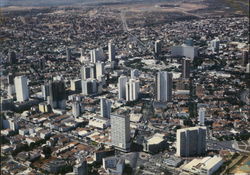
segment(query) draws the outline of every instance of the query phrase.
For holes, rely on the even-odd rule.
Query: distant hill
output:
[[[234,9],[240,11],[244,13],[244,14],[249,16],[249,0],[220,0],[226,3],[224,4],[228,6],[229,6]]]

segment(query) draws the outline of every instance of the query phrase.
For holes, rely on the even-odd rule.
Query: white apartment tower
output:
[[[22,102],[29,99],[29,91],[28,87],[27,78],[26,76],[17,76],[19,77],[15,77],[14,81],[16,94],[16,98],[18,102]]]
[[[139,80],[131,79],[126,83],[126,101],[134,101],[138,99],[139,91],[140,91]]]
[[[204,125],[205,121],[206,108],[205,110],[205,108],[199,108],[198,116],[199,118],[198,117],[199,125]]]
[[[206,149],[206,127],[202,126],[197,126],[199,127],[193,127],[182,129],[178,129],[176,135],[177,140],[176,143],[176,155],[180,157],[190,157],[195,156],[202,155],[205,153]]]
[[[157,101],[163,102],[167,102],[172,100],[172,73],[170,73],[163,71],[165,72],[159,72],[157,73],[156,82],[157,89],[156,96]]]
[[[115,46],[111,43],[113,42],[109,42],[108,45],[108,61],[112,62],[113,61],[115,60]]]
[[[130,126],[129,117],[125,116],[117,115],[111,115],[111,135],[112,145],[119,148],[123,150],[129,150],[130,146]]]

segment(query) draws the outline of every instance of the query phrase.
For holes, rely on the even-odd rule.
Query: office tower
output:
[[[201,126],[197,127],[193,127],[182,129],[178,129],[176,135],[177,140],[176,144],[176,148],[177,150],[176,155],[182,157],[189,157],[203,155],[206,151],[206,127],[202,127]]]
[[[246,73],[250,73],[250,63],[248,63],[246,67]]]
[[[81,91],[81,79],[73,79],[75,80],[70,80],[70,90],[73,91]]]
[[[131,72],[131,79],[135,79],[139,77],[139,71],[136,69],[132,69]]]
[[[97,62],[96,65],[96,78],[100,77],[100,76],[104,75],[104,63],[102,62]]]
[[[198,56],[198,50],[197,48],[192,46],[183,45],[181,46],[172,46],[171,49],[171,56],[176,57],[186,57],[192,59],[193,59]]]
[[[14,64],[17,63],[16,54],[14,51],[12,51],[8,53],[8,61],[10,64]]]
[[[66,105],[66,94],[64,81],[50,81],[49,84],[49,93],[48,102],[51,106],[54,109],[58,108],[59,109],[65,109]]]
[[[203,126],[205,122],[205,118],[206,110],[205,108],[199,108],[198,116],[199,118],[199,124]]]
[[[112,62],[113,61],[115,60],[115,46],[111,43],[113,42],[109,42],[108,45],[108,54],[109,58],[108,56],[108,61]]]
[[[242,55],[242,66],[246,66],[247,64],[248,62],[249,64],[249,54],[247,50],[243,50]]]
[[[102,48],[96,48],[98,49],[94,49],[90,51],[90,56],[92,64],[93,63],[97,63],[95,62],[100,61],[104,59],[104,55],[103,50]]]
[[[72,113],[74,117],[79,117],[81,113],[81,109],[82,107],[80,103],[81,102],[75,101],[73,101],[72,106]]]
[[[193,46],[194,44],[193,43],[193,39],[191,38],[189,38],[185,40],[184,43],[185,45],[189,46]]]
[[[97,85],[97,81],[93,79],[89,79],[85,80],[82,80],[82,94],[85,95],[89,95],[96,94],[98,92]]]
[[[162,41],[158,40],[155,42],[155,46],[154,51],[157,56],[161,53],[161,49],[162,45],[161,47],[161,42]]]
[[[121,101],[121,99],[125,99],[126,97],[126,87],[127,77],[125,76],[120,76],[118,80],[118,97]]]
[[[126,83],[126,101],[134,101],[138,99],[139,90],[140,90],[139,84],[139,80],[131,79],[127,82]]]
[[[164,72],[158,72],[157,75],[156,80],[157,90],[157,94],[156,99],[161,102],[167,102],[172,100],[172,73]]]
[[[78,158],[75,165],[73,167],[73,171],[74,175],[88,175],[87,165],[87,161],[85,160],[81,160],[83,159]]]
[[[190,78],[190,60],[188,59],[183,59],[182,62],[182,78],[186,79]]]
[[[125,116],[117,115],[111,115],[111,136],[112,144],[115,146],[124,150],[128,150],[130,146],[130,126],[129,117]]]
[[[66,57],[67,61],[70,61],[71,57],[71,50],[68,48],[66,48]]]
[[[102,99],[101,97],[100,102],[101,116],[105,118],[110,118],[111,110],[111,106],[112,104],[110,100],[103,98]]]
[[[91,65],[89,66],[83,66],[81,67],[80,74],[81,80],[86,80],[90,78],[94,79],[95,77],[95,67]]]
[[[50,94],[49,88],[49,84],[43,84],[45,85],[41,85],[42,96],[44,100],[47,100],[47,98]]]
[[[19,77],[15,77],[14,82],[15,86],[16,96],[18,102],[22,102],[29,99],[29,92],[27,78],[26,76],[17,76]]]
[[[217,38],[213,40],[212,40],[210,44],[211,44],[211,48],[213,52],[214,53],[218,53],[219,51],[220,44],[220,40]]]

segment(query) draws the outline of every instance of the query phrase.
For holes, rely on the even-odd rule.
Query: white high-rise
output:
[[[154,48],[156,56],[157,54],[158,56],[161,52],[161,41],[159,40],[158,39],[155,43],[155,48]]]
[[[16,96],[18,102],[22,102],[29,99],[29,91],[28,87],[27,78],[26,76],[17,76],[19,77],[15,77],[14,82],[15,86]]]
[[[206,109],[204,108],[199,108],[198,117],[199,117],[198,120],[200,125],[204,125],[205,121],[205,119]]]
[[[129,117],[125,116],[117,115],[111,115],[111,136],[112,144],[117,147],[123,150],[129,150],[130,146],[130,124]]]
[[[139,81],[140,80],[130,79],[126,84],[126,101],[134,101],[138,99],[138,95],[140,90]]]
[[[126,97],[126,87],[127,77],[125,76],[120,76],[118,80],[118,97],[121,101],[121,99],[125,99]]]
[[[90,65],[92,66],[82,66],[80,72],[81,80],[86,80],[90,78],[94,79],[95,77],[95,70],[94,66]]]
[[[108,61],[110,61],[110,62],[115,60],[115,46],[111,43],[113,42],[109,42],[108,45],[108,54],[109,58],[108,56]]]
[[[101,48],[96,48],[98,49],[94,49],[90,51],[90,59],[91,57],[90,61],[93,63],[96,63],[97,61],[101,61],[104,57],[103,49]]]
[[[101,115],[102,117],[106,118],[110,118],[111,110],[111,105],[112,105],[111,101],[105,98],[101,98],[100,101]]]
[[[164,72],[158,72],[157,75],[156,79],[157,91],[157,96],[156,96],[158,101],[163,102],[167,102],[172,100],[172,73]]]
[[[215,53],[219,52],[220,42],[221,41],[217,38],[215,39],[210,42],[212,51]]]
[[[202,155],[206,152],[206,127],[202,126],[197,126],[199,127],[193,127],[181,129],[178,129],[176,135],[176,140],[177,138],[176,145],[176,155],[180,157],[186,157]]]
[[[104,63],[102,62],[97,62],[96,65],[96,78],[101,77],[103,74],[104,76]]]

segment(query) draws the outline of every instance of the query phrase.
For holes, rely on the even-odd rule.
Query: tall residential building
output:
[[[105,98],[101,98],[100,101],[101,116],[104,118],[110,118],[111,110],[111,105],[112,105],[111,101]]]
[[[96,78],[100,77],[104,75],[104,63],[102,62],[97,62],[96,65]]]
[[[172,73],[170,73],[163,71],[165,72],[159,72],[157,73],[156,82],[157,89],[156,96],[157,101],[163,102],[167,102],[172,100]]]
[[[17,61],[16,57],[16,53],[13,51],[12,51],[8,53],[8,62],[11,64],[15,64]]]
[[[73,91],[79,91],[77,92],[81,91],[81,79],[73,79],[75,80],[70,80],[70,90]]]
[[[250,73],[250,64],[249,62],[246,66],[246,73]]]
[[[78,101],[74,101],[72,104],[72,113],[74,117],[79,117],[81,113],[82,109],[82,104]]]
[[[114,146],[119,148],[123,150],[129,150],[130,146],[130,124],[129,117],[125,116],[117,115],[111,115],[111,137],[112,143]]]
[[[66,94],[65,85],[64,81],[50,81],[49,84],[49,95],[48,102],[51,106],[52,108],[65,109],[66,105]]]
[[[16,98],[18,102],[22,102],[28,100],[29,98],[29,92],[27,78],[26,76],[17,76],[19,77],[15,77],[14,81],[16,94]]]
[[[157,56],[161,53],[161,49],[162,45],[161,47],[161,42],[162,41],[158,40],[155,42],[155,46],[154,51]]]
[[[94,79],[88,79],[86,80],[82,80],[82,94],[85,95],[89,95],[96,94],[98,91],[97,81]]]
[[[80,74],[81,80],[86,80],[90,78],[94,79],[95,77],[95,67],[91,65],[89,66],[83,66],[81,67]]]
[[[127,77],[125,76],[120,76],[118,80],[118,97],[121,101],[121,99],[125,99],[126,97],[126,87]]]
[[[248,62],[249,63],[250,62],[249,57],[249,52],[247,50],[243,50],[242,55],[242,66],[246,66]]]
[[[218,53],[219,51],[220,44],[220,40],[217,38],[215,39],[210,42],[212,51],[215,53]]]
[[[186,79],[190,78],[190,59],[183,59],[182,62],[182,78]]]
[[[187,57],[191,59],[193,59],[198,56],[198,50],[197,48],[192,46],[183,45],[181,46],[172,46],[171,49],[171,56],[176,57]]]
[[[90,51],[90,59],[91,57],[90,61],[93,63],[97,63],[95,62],[100,61],[104,59],[104,55],[103,50],[102,48],[96,48],[98,49],[94,49]]]
[[[109,42],[108,45],[108,54],[109,58],[108,56],[108,61],[112,62],[113,61],[115,60],[115,46],[111,43],[113,42]]]
[[[199,117],[198,120],[200,125],[204,125],[205,124],[205,120],[206,108],[199,108],[198,117]]]
[[[131,79],[127,82],[126,83],[126,101],[134,101],[138,99],[139,91],[140,91],[139,80]]]
[[[176,135],[177,140],[176,143],[176,151],[177,149],[176,155],[180,157],[189,157],[203,155],[206,151],[206,127],[198,126],[200,127],[193,127],[182,129],[178,129]]]
[[[44,100],[47,100],[47,98],[50,94],[49,88],[49,84],[43,84],[45,85],[41,85],[42,96]]]
[[[66,60],[69,61],[70,61],[71,57],[71,52],[70,48],[66,48]]]

